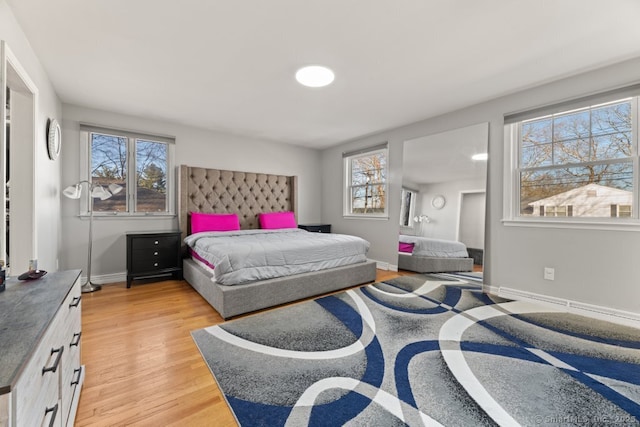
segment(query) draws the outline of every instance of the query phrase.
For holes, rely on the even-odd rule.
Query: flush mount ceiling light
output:
[[[475,154],[472,156],[472,160],[477,161],[486,161],[488,158],[488,153],[477,153],[479,154]]]
[[[323,87],[332,83],[335,77],[333,71],[326,67],[314,65],[312,66],[307,66],[299,69],[296,73],[296,80],[302,85],[310,87]]]

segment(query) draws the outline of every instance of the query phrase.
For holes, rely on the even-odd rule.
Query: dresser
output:
[[[131,284],[134,279],[171,275],[178,279],[182,279],[181,235],[181,231],[176,230],[172,231],[162,231],[130,232],[126,233],[127,245],[127,288],[131,288]]]
[[[30,281],[19,281],[15,278],[8,278],[5,292],[0,293],[0,346],[2,353],[0,360],[0,426],[16,427],[27,426],[73,426],[84,377],[84,366],[80,365],[81,337],[81,298],[80,269],[46,274],[42,279]]]

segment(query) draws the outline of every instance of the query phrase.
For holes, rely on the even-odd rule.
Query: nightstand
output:
[[[149,231],[147,232],[126,232],[127,244],[127,288],[130,288],[132,280],[140,278],[148,278],[172,274],[177,279],[182,279],[181,238],[181,231]]]
[[[300,224],[299,223],[298,228],[306,230],[312,232],[331,233],[331,224]]]

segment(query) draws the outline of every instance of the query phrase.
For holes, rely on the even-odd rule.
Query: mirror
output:
[[[409,265],[413,268],[414,262],[408,264],[400,261],[409,254],[417,255],[415,243],[411,247],[412,253],[402,240],[413,240],[417,237],[442,240],[465,244],[469,258],[473,258],[473,271],[480,273],[483,267],[487,166],[488,134],[488,122],[458,129],[405,141],[403,149],[403,185],[400,224],[400,241],[399,268]],[[448,265],[456,271],[469,271],[470,261],[458,265],[453,259]],[[430,257],[429,251],[418,255]],[[433,257],[436,257],[437,248],[434,248]],[[433,268],[442,269],[442,265]]]

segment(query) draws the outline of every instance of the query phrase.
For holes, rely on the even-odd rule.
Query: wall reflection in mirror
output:
[[[488,122],[405,141],[403,149],[403,184],[400,216],[399,269],[422,272],[470,272],[474,276],[481,277],[484,253],[488,133]]]

